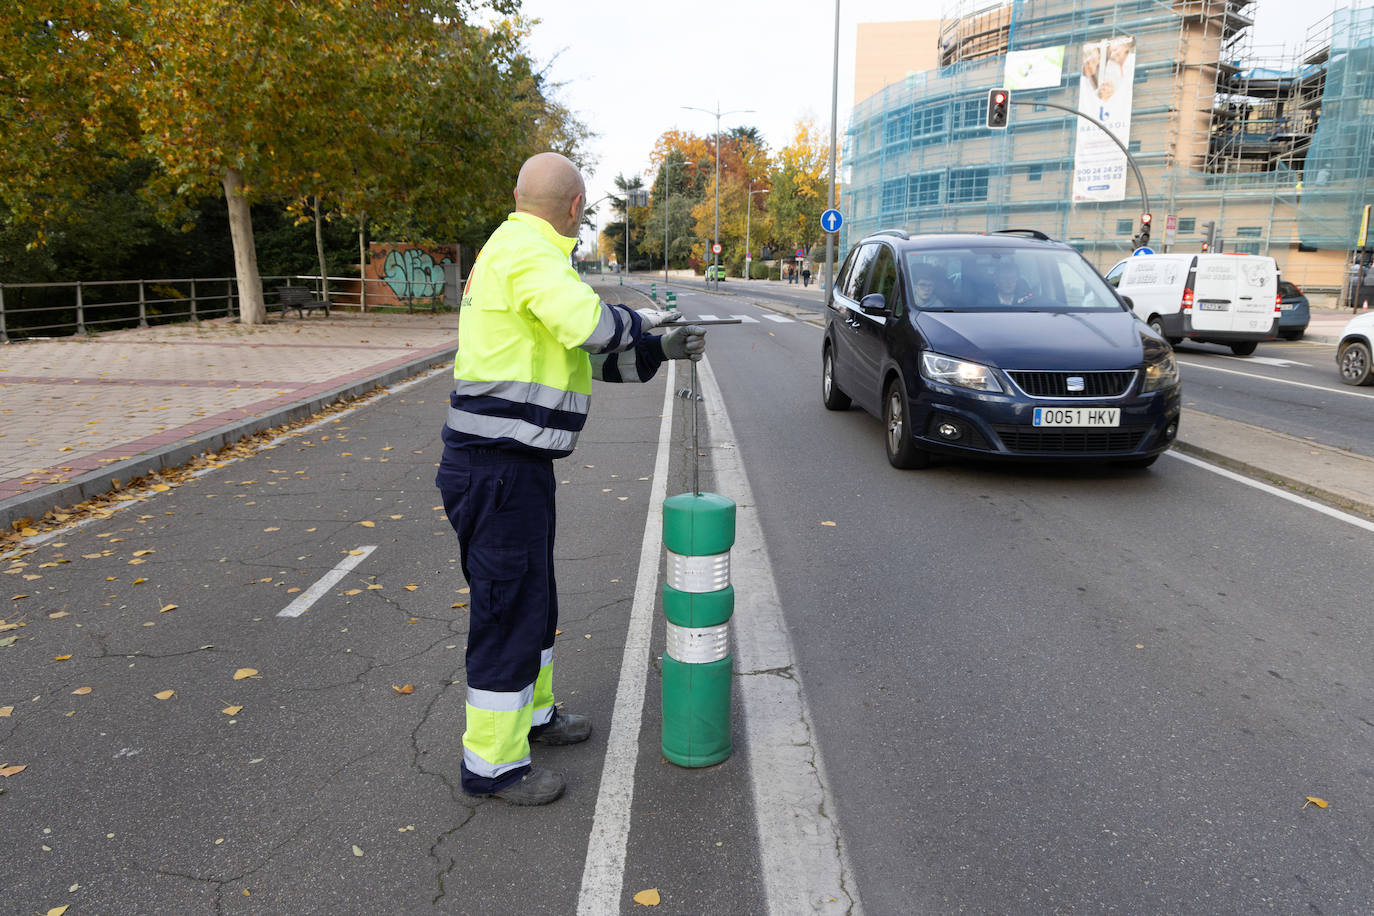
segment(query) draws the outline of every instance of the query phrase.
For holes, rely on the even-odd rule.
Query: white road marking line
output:
[[[753,789],[762,874],[768,913],[863,916],[856,881],[838,819],[838,808],[829,791],[825,767],[781,606],[757,509],[726,409],[708,357],[698,363],[717,487],[736,501],[736,540],[731,555],[731,577],[736,588],[736,608],[731,628],[736,641],[734,663],[743,708],[746,748]]]
[[[1186,362],[1179,359],[1180,365],[1203,369],[1246,377],[1271,382],[1295,386],[1331,393],[1345,394],[1358,397],[1374,399],[1374,394],[1368,394],[1343,388],[1327,387],[1266,376],[1258,374],[1242,372],[1201,363]]]
[[[713,314],[702,314],[698,316],[698,320],[719,320],[717,315]]]
[[[631,820],[636,765],[648,668],[651,661],[651,639],[659,571],[661,567],[662,507],[666,492],[675,391],[671,375],[667,377],[655,465],[634,596],[592,827],[588,844],[577,908],[579,916],[596,916],[620,912],[626,854]]]
[[[768,320],[778,323],[793,323],[793,319],[784,316],[773,314],[766,314],[764,317]]]
[[[358,553],[349,555],[289,605],[278,613],[279,617],[297,617],[309,610],[312,604],[322,596],[377,549],[377,545],[358,547]]]
[[[1369,531],[1374,532],[1374,522],[1341,511],[1304,497],[1249,478],[1192,456],[1169,450],[1166,454],[1216,474],[1294,503],[1320,513]]]
[[[1300,362],[1278,358],[1257,356],[1243,357],[1230,356],[1224,358],[1240,360],[1247,362],[1256,363],[1280,367],[1305,366],[1306,364]]]
[[[758,319],[747,315],[738,314],[729,316],[734,319],[739,319],[743,324],[755,323],[759,323]]]

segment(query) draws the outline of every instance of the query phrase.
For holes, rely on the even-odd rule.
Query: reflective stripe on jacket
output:
[[[641,317],[627,306],[606,304],[580,279],[568,260],[576,240],[559,234],[548,222],[528,212],[515,212],[490,237],[473,266],[460,311],[459,342],[445,440],[450,446],[506,448],[562,457],[572,452],[588,411],[593,373],[590,356],[643,347]]]

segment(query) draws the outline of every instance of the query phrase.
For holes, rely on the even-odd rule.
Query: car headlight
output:
[[[1142,392],[1148,392],[1169,389],[1179,384],[1179,376],[1176,361],[1173,352],[1166,352],[1160,357],[1146,364],[1144,368],[1144,381],[1142,385]]]
[[[980,391],[999,392],[1004,390],[990,368],[981,364],[956,359],[925,351],[922,355],[922,374],[931,381]]]

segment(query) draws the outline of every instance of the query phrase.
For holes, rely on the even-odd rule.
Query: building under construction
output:
[[[1250,0],[1022,0],[990,4],[959,3],[927,31],[937,43],[908,52],[912,71],[895,74],[892,47],[879,47],[881,31],[859,29],[856,86],[884,86],[856,104],[845,138],[845,244],[875,229],[895,227],[924,232],[1036,228],[1072,243],[1103,271],[1131,252],[1145,204],[1140,187],[1120,155],[1119,175],[1102,177],[1075,160],[1101,131],[1059,105],[1077,111],[1091,90],[1102,100],[1099,111],[1125,100],[1123,138],[1144,180],[1152,219],[1153,250],[1200,251],[1210,222],[1219,250],[1273,255],[1288,280],[1317,289],[1340,290],[1357,242],[1364,203],[1374,203],[1374,7],[1338,9],[1317,23],[1287,57],[1261,59],[1250,49]],[[988,91],[1025,76],[1008,70],[1008,59],[1039,69],[1037,88],[1013,88],[1008,130],[987,127]]]

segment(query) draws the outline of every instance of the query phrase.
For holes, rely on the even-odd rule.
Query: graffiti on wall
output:
[[[423,246],[401,243],[372,243],[366,275],[370,280],[377,281],[369,284],[368,293],[370,304],[384,304],[388,300],[403,304],[415,300],[433,299],[444,295],[447,272],[456,268],[456,247],[451,245]]]

